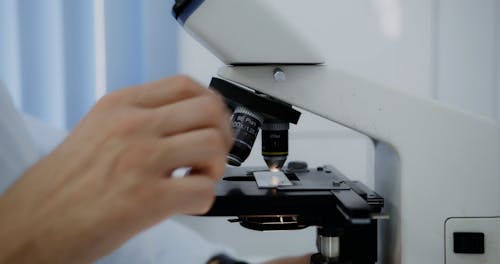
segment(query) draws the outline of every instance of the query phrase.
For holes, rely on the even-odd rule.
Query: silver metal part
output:
[[[273,225],[282,224],[280,225],[289,224],[298,224],[297,216],[295,215],[271,215],[269,216],[256,216],[252,218],[252,216],[246,217],[244,221],[262,225],[264,226],[267,225]],[[265,222],[261,221],[262,217],[266,217],[266,221]]]
[[[324,256],[331,259],[335,259],[339,257],[340,251],[339,252],[340,247],[339,246],[340,242],[339,237],[331,237],[318,235],[317,240],[317,247],[319,252]]]
[[[274,171],[275,170],[280,170],[283,166],[287,158],[287,156],[264,156],[263,158],[268,168],[269,168]]]
[[[256,182],[259,188],[276,188],[280,186],[289,186],[293,185],[286,176],[283,172],[279,171],[275,172],[267,171],[260,171],[258,172],[254,172],[253,174],[256,180]]]
[[[240,113],[248,115],[256,119],[260,122],[259,126],[263,123],[264,119],[264,118],[260,113],[253,111],[250,109],[244,106],[238,106],[233,113],[233,115],[236,114]]]
[[[264,122],[262,125],[262,130],[269,130],[274,131],[289,130],[290,126],[288,122]]]
[[[275,70],[274,68],[273,76],[275,81],[284,81],[286,80],[286,76],[285,72],[281,69],[280,68],[276,68]]]
[[[229,164],[233,166],[241,166],[242,162],[242,160],[233,155],[229,154],[227,155],[228,163]]]
[[[371,219],[374,220],[389,220],[390,218],[389,214],[385,213],[374,213],[370,215]]]

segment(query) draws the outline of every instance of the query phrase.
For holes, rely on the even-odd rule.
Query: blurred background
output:
[[[207,85],[221,63],[181,29],[171,15],[170,11],[173,0],[0,0],[0,80],[6,83],[18,108],[61,129],[71,129],[85,114],[99,97],[107,92],[181,73],[186,74]],[[415,95],[437,100],[444,104],[500,122],[500,0],[346,0],[268,0],[269,4],[321,50],[328,65]],[[312,166],[332,164],[352,179],[359,179],[373,188],[373,148],[369,139],[362,135],[305,112],[298,126],[291,126],[289,160],[305,160]],[[177,219],[196,230],[211,240],[234,249],[240,257],[254,259],[301,254],[314,251],[314,229],[290,232],[275,232],[265,233],[247,230],[218,218],[199,218],[182,216]],[[246,165],[264,165],[260,155],[260,143],[258,140]]]

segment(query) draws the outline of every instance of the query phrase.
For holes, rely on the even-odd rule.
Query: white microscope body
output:
[[[385,212],[390,215],[390,220],[380,222],[379,263],[442,263],[451,264],[474,263],[500,263],[500,126],[490,121],[443,105],[435,101],[415,96],[371,82],[337,70],[324,64],[322,57],[269,7],[265,0],[240,1],[230,0],[194,0],[177,2],[187,6],[177,17],[186,30],[227,65],[218,71],[219,77],[273,97],[287,103],[309,111],[362,133],[372,138],[375,146],[375,190],[385,198]],[[481,254],[481,241],[484,245]]]

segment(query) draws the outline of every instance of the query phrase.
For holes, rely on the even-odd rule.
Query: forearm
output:
[[[88,252],[82,254],[82,249],[92,247],[83,245],[82,241],[87,241],[84,230],[80,226],[85,220],[85,214],[76,215],[71,207],[79,208],[64,201],[63,196],[53,192],[52,185],[40,185],[39,181],[46,181],[45,177],[36,176],[50,174],[51,168],[45,164],[53,157],[47,157],[32,167],[12,186],[0,197],[0,263],[83,263],[92,261],[82,256],[91,256]]]
[[[44,261],[38,252],[42,252],[38,243],[28,223],[25,222],[29,221],[21,215],[19,208],[14,208],[11,203],[8,202],[9,198],[4,195],[0,199],[0,215],[2,216],[0,219],[0,263],[48,263],[48,260]]]
[[[40,219],[37,215],[30,214],[32,204],[29,200],[13,201],[17,195],[10,188],[0,199],[0,263],[57,263],[55,258],[57,254],[49,255],[50,237],[43,237],[43,234],[50,235],[48,231],[42,231],[47,224],[44,219]]]

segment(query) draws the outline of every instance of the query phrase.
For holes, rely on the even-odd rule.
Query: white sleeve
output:
[[[6,89],[0,81],[0,194],[4,191],[23,174],[25,170],[35,163],[38,157],[37,154],[37,150],[23,122],[22,117],[15,107]]]
[[[205,263],[212,257],[221,253],[228,254],[228,250],[220,246],[215,245],[206,240],[197,233],[174,220],[167,220],[139,234],[113,253],[96,262],[96,264],[133,264],[137,263],[146,264],[177,263],[200,264]]]
[[[62,130],[29,115],[23,113],[23,118],[24,122],[29,134],[33,141],[37,150],[38,157],[42,157],[50,152],[58,145],[62,142],[67,135],[67,131]]]

